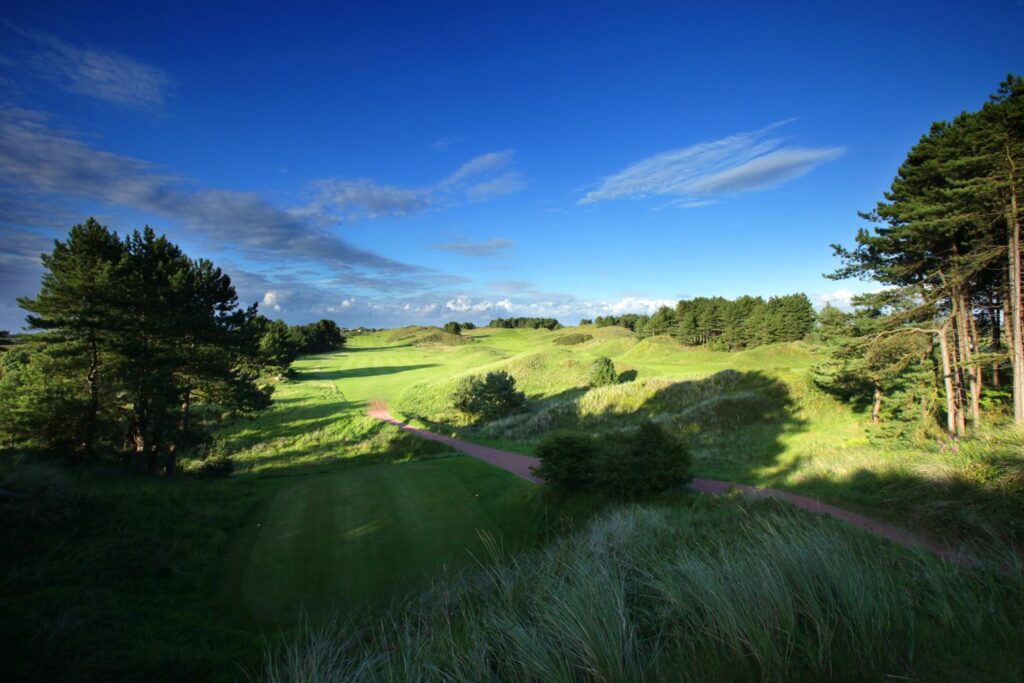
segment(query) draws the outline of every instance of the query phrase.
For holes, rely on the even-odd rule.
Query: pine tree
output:
[[[66,361],[61,372],[78,374],[88,397],[78,406],[65,405],[68,421],[82,424],[81,440],[73,445],[74,450],[90,454],[94,452],[100,426],[101,397],[109,380],[110,356],[119,332],[110,325],[119,305],[116,297],[121,293],[120,266],[125,251],[117,235],[90,217],[84,224],[73,226],[66,241],[55,241],[53,253],[41,255],[44,273],[39,294],[34,298],[19,298],[19,305],[29,312],[27,319],[30,328],[44,331],[44,336],[36,341],[48,343],[50,361],[59,364],[62,358]]]

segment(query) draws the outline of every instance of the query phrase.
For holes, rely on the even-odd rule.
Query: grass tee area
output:
[[[599,499],[560,499],[517,477],[365,416],[370,402],[386,401],[394,415],[466,439],[529,453],[546,433],[571,426],[612,440],[646,417],[687,439],[697,475],[774,486],[816,496],[936,536],[988,547],[1019,545],[1024,531],[1024,438],[1004,431],[956,448],[873,440],[861,415],[816,389],[810,377],[815,351],[800,342],[731,353],[687,349],[661,338],[638,340],[628,330],[608,327],[559,345],[555,341],[580,330],[479,329],[460,336],[413,328],[353,337],[344,351],[300,359],[295,376],[278,384],[271,408],[223,427],[215,449],[232,457],[237,469],[227,480],[153,479],[113,469],[74,468],[21,455],[5,462],[3,488],[19,496],[4,505],[0,636],[7,678],[234,679],[244,670],[270,678],[364,678],[587,679],[576,670],[557,667],[569,657],[603,679],[661,678],[681,669],[730,681],[782,676],[847,677],[862,665],[882,676],[956,671],[995,681],[1024,667],[1012,644],[1024,634],[1020,610],[1007,605],[1024,595],[1013,551],[998,559],[999,570],[952,568],[817,518],[761,504],[673,495],[649,505],[603,510]],[[475,426],[451,408],[450,394],[460,377],[499,368],[512,374],[529,399],[527,411]],[[590,390],[585,379],[594,358],[612,357],[622,382]],[[281,632],[290,645],[264,666],[263,651]],[[310,655],[342,652],[350,669]],[[383,631],[361,630],[371,616],[385,620]],[[459,630],[446,641],[438,635],[442,621]]]

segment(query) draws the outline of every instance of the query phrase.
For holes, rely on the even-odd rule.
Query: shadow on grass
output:
[[[858,468],[856,449],[842,463],[849,473],[828,469],[813,453],[794,457],[787,437],[807,431],[810,427],[786,382],[765,372],[727,370],[703,379],[666,382],[649,390],[625,385],[591,392],[579,387],[530,403],[527,410],[491,422],[465,426],[434,422],[420,415],[416,418],[432,429],[511,450],[528,451],[546,435],[559,430],[578,430],[613,443],[644,419],[654,420],[685,440],[691,451],[697,476],[778,487],[854,510],[951,542],[967,541],[987,545],[1009,544],[1024,549],[1024,455],[1019,438],[992,442],[978,440],[953,447],[930,444],[914,446],[893,442],[893,450],[920,450],[920,462],[905,454],[889,463],[878,461],[879,445],[864,445],[866,462]],[[829,448],[826,432],[822,447]]]
[[[395,374],[427,368],[438,367],[438,364],[416,364],[414,365],[379,366],[340,370],[322,371],[311,370],[302,372],[291,381],[299,382],[315,380],[320,381],[328,381]]]
[[[1005,550],[1008,545],[1018,553],[1024,553],[1024,458],[980,455],[977,460],[960,467],[953,467],[934,474],[904,470],[876,471],[862,468],[840,478],[817,475],[786,484],[787,490],[823,500],[834,501],[843,506],[869,515],[882,516],[906,528],[923,531],[936,538],[956,544],[962,542],[978,546],[981,554],[987,550]]]

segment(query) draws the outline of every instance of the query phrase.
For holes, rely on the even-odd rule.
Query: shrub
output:
[[[463,328],[463,325],[455,321],[450,321],[445,324],[443,328],[444,331],[456,335],[460,334]]]
[[[597,440],[592,436],[576,432],[560,432],[547,437],[536,447],[535,454],[541,461],[541,465],[534,469],[535,474],[554,486],[566,490],[577,490],[589,487],[593,482],[599,458],[599,446]]]
[[[690,454],[683,443],[669,434],[658,424],[648,420],[643,423],[635,433],[606,447],[597,469],[596,480],[598,487],[613,497],[621,499],[634,499],[644,497],[681,486],[693,479],[690,473],[691,459]]]
[[[553,343],[557,345],[575,345],[583,343],[593,339],[593,335],[582,333],[573,333],[556,338]]]
[[[591,368],[589,379],[590,386],[597,387],[616,384],[618,380],[618,376],[613,361],[607,357],[602,357],[595,360]]]
[[[475,417],[489,420],[508,414],[521,407],[525,402],[525,393],[515,390],[516,379],[505,371],[488,372],[485,377],[471,376],[463,378],[459,383],[453,395],[453,405],[456,409]]]

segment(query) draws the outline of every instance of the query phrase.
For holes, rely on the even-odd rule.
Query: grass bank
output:
[[[392,681],[425,680],[522,681],[649,681],[850,680],[880,679],[1001,681],[1018,679],[1024,669],[1024,586],[1019,565],[1006,566],[1002,572],[947,566],[929,556],[902,551],[824,519],[805,516],[774,503],[691,498],[660,505],[640,505],[613,510],[542,551],[505,559],[489,567],[438,582],[431,591],[411,597],[389,615],[366,622],[343,620],[311,627],[272,650],[259,676],[266,681]]]

